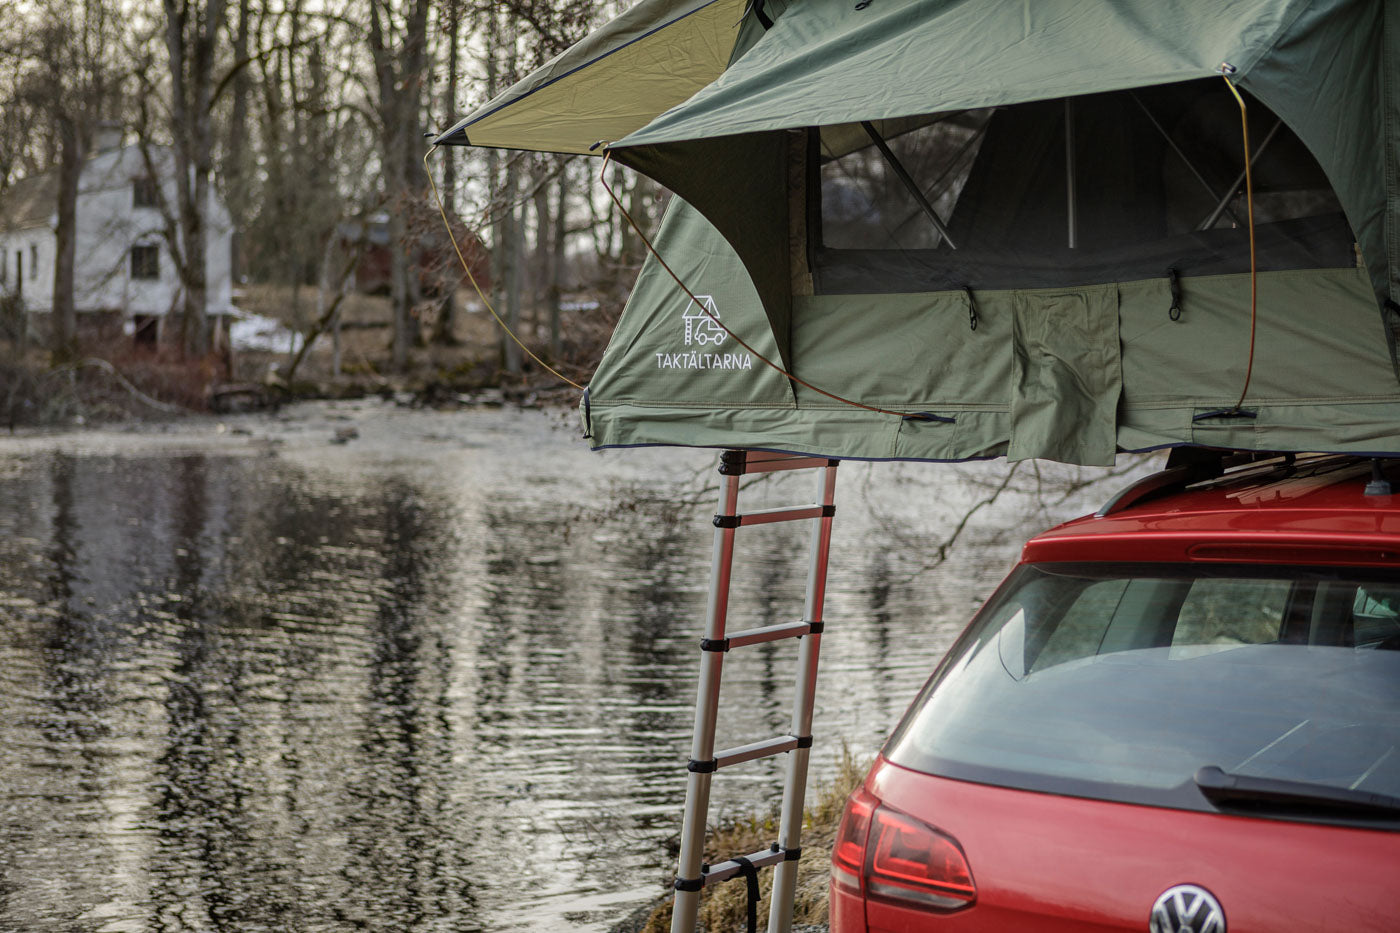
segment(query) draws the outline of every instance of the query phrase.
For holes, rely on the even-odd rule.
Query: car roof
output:
[[[1288,455],[1230,468],[1227,461],[1196,460],[1152,475],[1128,487],[1097,513],[1055,527],[1026,542],[1022,561],[1238,560],[1277,563],[1359,564],[1400,567],[1400,462],[1331,455]],[[1386,486],[1373,484],[1376,479],[1388,480],[1391,493],[1378,495]]]

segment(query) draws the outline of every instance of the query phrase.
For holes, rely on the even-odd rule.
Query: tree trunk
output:
[[[404,19],[401,36],[395,36],[392,0],[370,0],[369,42],[376,69],[381,159],[385,192],[390,210],[390,235],[393,246],[391,265],[391,297],[394,318],[392,357],[394,368],[401,371],[407,366],[409,349],[417,338],[412,316],[412,305],[418,289],[411,253],[416,253],[405,216],[410,204],[420,197],[426,179],[418,162],[421,92],[426,66],[426,49],[429,0],[413,0]]]
[[[180,326],[185,353],[200,357],[210,350],[207,314],[207,228],[213,165],[213,141],[211,107],[216,44],[226,10],[225,0],[209,0],[201,9],[194,0],[164,0],[166,19],[165,36],[169,60],[179,231],[178,266],[184,295]]]
[[[238,21],[233,42],[234,67],[239,68],[230,88],[232,95],[231,112],[226,152],[222,171],[227,203],[233,220],[234,235],[232,241],[231,274],[235,283],[241,280],[245,264],[242,234],[247,229],[249,196],[251,192],[250,174],[247,170],[246,146],[249,133],[249,107],[250,85],[247,70],[249,35],[251,23],[250,0],[239,0]]]
[[[446,97],[443,107],[445,126],[450,126],[455,120],[459,72],[459,40],[462,0],[446,0],[446,40],[448,44]],[[447,267],[442,277],[443,294],[433,338],[433,342],[444,345],[456,345],[455,329],[456,325],[457,285],[461,277],[455,252],[446,258]],[[443,147],[443,198],[449,221],[455,223],[457,216],[457,186],[456,147]]]
[[[501,264],[505,288],[505,321],[512,334],[519,336],[521,314],[523,222],[523,210],[517,202],[519,159],[511,159],[507,166],[505,187],[503,193],[506,199],[503,210],[503,219],[498,253],[504,253],[504,260]],[[523,370],[520,345],[508,335],[501,334],[506,372],[518,376]]]
[[[61,363],[70,361],[77,356],[75,283],[75,268],[77,221],[77,200],[81,175],[86,153],[80,129],[71,117],[63,116],[59,121],[61,152],[58,175],[56,245],[53,290],[51,349],[54,361]]]
[[[409,350],[414,341],[410,328],[411,322],[409,303],[408,277],[410,273],[406,252],[408,237],[401,201],[389,214],[389,235],[391,244],[395,244],[391,266],[391,302],[393,310],[393,329],[391,351],[392,365],[395,371],[402,372],[407,368]]]
[[[550,347],[552,358],[559,359],[562,353],[562,335],[561,326],[563,285],[565,273],[567,222],[567,169],[561,169],[557,184],[557,201],[554,213],[554,227],[552,241],[553,258],[550,268],[551,276],[549,286]]]

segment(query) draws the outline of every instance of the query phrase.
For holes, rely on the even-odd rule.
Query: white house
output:
[[[139,342],[157,342],[168,318],[178,314],[183,302],[182,287],[165,239],[159,195],[174,209],[176,194],[173,153],[163,147],[150,147],[155,173],[149,171],[140,145],[120,147],[120,130],[105,127],[81,175],[77,204],[74,290],[80,328],[117,321]],[[38,326],[48,329],[45,319],[52,310],[57,216],[57,170],[16,182],[0,198],[0,294],[16,297]],[[231,315],[232,222],[223,201],[211,191],[207,239],[207,306],[209,315]]]

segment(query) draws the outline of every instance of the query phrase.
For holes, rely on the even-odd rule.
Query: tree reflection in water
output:
[[[648,895],[668,864],[664,841],[678,830],[709,561],[709,493],[682,468],[709,455],[661,454],[631,469],[627,487],[573,473],[587,453],[562,439],[524,470],[326,469],[257,456],[32,454],[3,461],[0,483],[0,799],[0,930],[601,929]],[[872,467],[848,464],[835,541],[813,768],[819,778],[844,742],[869,754],[965,619],[989,564],[998,575],[1014,553],[1014,542],[931,571],[890,545],[890,518],[911,488]],[[758,528],[740,538],[732,627],[788,622],[800,614],[806,562],[806,530]],[[772,644],[726,658],[722,744],[786,731],[796,650]],[[775,759],[716,787],[715,815],[745,811],[775,799],[783,763]],[[747,492],[755,508],[806,498],[806,486],[781,483]],[[923,529],[912,519],[897,529],[915,549]]]

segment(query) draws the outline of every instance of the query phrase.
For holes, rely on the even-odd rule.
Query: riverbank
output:
[[[440,321],[437,302],[414,310],[414,344],[396,361],[392,346],[393,318],[388,298],[354,293],[341,305],[337,327],[327,328],[316,313],[323,302],[314,288],[250,284],[238,294],[239,311],[205,357],[183,354],[173,337],[149,343],[117,331],[84,330],[73,353],[58,361],[34,334],[22,339],[0,334],[0,427],[73,427],[129,421],[157,421],[188,414],[271,410],[296,401],[411,396],[419,406],[442,407],[498,398],[508,402],[557,396],[572,403],[576,391],[528,357],[511,362],[508,343],[498,323],[479,305],[460,300],[449,322]],[[621,304],[594,299],[569,302],[556,328],[540,310],[527,315],[517,328],[521,340],[567,378],[585,384],[609,337]]]
[[[794,906],[794,933],[824,933],[828,928],[828,883],[831,852],[847,797],[863,779],[870,762],[857,759],[844,748],[834,777],[809,789],[808,803],[803,812],[802,849]],[[761,850],[776,839],[780,808],[776,805],[767,810],[724,823],[707,836],[706,859],[715,863],[733,855]],[[737,933],[746,929],[747,889],[741,879],[702,890],[697,927],[706,933]],[[609,933],[665,933],[670,930],[672,899],[668,892],[654,905],[641,907],[610,929]],[[762,895],[756,909],[761,923],[766,923],[770,904],[773,869],[766,868],[759,871],[759,885]],[[674,841],[666,854],[673,864],[677,850]]]

